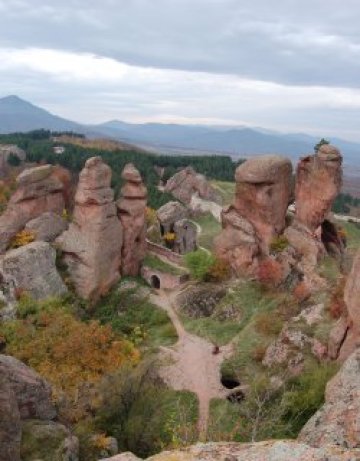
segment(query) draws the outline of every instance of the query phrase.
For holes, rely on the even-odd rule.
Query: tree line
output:
[[[164,179],[167,179],[180,169],[191,165],[198,173],[202,173],[209,179],[225,181],[233,181],[236,168],[241,161],[234,162],[230,156],[210,155],[203,156],[187,155],[161,155],[132,150],[120,150],[110,151],[94,148],[86,148],[69,143],[64,144],[65,152],[59,155],[54,153],[53,148],[56,144],[51,138],[65,134],[72,136],[84,136],[73,133],[62,133],[45,130],[37,130],[27,133],[16,133],[4,135],[0,135],[0,143],[7,143],[16,144],[27,152],[27,161],[39,163],[43,162],[53,164],[59,164],[77,174],[83,167],[87,159],[93,156],[101,156],[112,169],[113,173],[112,185],[117,195],[122,185],[121,173],[125,165],[130,162],[134,164],[140,172],[148,189],[149,207],[158,208],[173,198],[168,194],[160,192],[157,188],[160,179],[154,167],[165,167]]]

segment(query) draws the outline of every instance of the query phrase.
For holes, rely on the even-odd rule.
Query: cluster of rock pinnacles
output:
[[[338,149],[330,145],[323,145],[316,154],[302,158],[297,167],[295,179],[295,197],[296,209],[294,217],[288,216],[288,206],[294,200],[292,165],[289,159],[274,155],[251,158],[236,169],[236,190],[234,203],[222,210],[222,232],[215,240],[215,251],[218,257],[227,262],[237,275],[256,275],[260,262],[270,258],[276,258],[281,267],[284,280],[295,266],[309,285],[317,281],[314,271],[319,256],[325,252],[325,246],[334,245],[333,251],[341,252],[343,244],[331,222],[326,220],[333,203],[341,188],[342,180],[342,157]],[[280,236],[286,239],[288,246],[287,250],[276,256],[271,251],[273,245]],[[327,236],[323,228],[332,235]]]
[[[44,242],[55,242],[55,246],[60,250],[74,288],[79,295],[86,299],[96,300],[118,281],[121,275],[138,275],[146,252],[146,215],[147,190],[137,169],[131,164],[126,165],[122,173],[124,183],[119,201],[115,201],[111,183],[112,171],[99,156],[88,159],[79,177],[71,223],[65,223],[61,216],[65,207],[65,193],[69,179],[65,173],[49,165],[41,166],[26,170],[17,178],[18,188],[11,198],[6,210],[0,218],[0,252],[5,253],[11,239],[23,228],[33,230],[41,242],[35,242],[20,249],[8,251],[2,259],[2,279],[16,275],[27,289],[27,275],[20,274],[30,257],[30,250],[35,246],[37,258],[42,251],[44,261],[55,260],[55,253],[52,247]],[[331,222],[326,219],[335,198],[340,191],[342,179],[342,158],[340,152],[332,145],[323,145],[316,154],[302,158],[297,167],[295,182],[296,213],[290,223],[287,213],[294,194],[291,160],[281,156],[269,155],[253,158],[240,165],[236,171],[236,191],[234,203],[222,210],[222,231],[215,240],[214,244],[216,256],[227,263],[236,276],[248,275],[255,277],[260,263],[267,259],[275,259],[280,264],[284,279],[295,270],[309,286],[321,283],[314,270],[320,255],[325,252],[325,247],[341,252],[342,242]],[[40,270],[40,277],[51,281],[52,294],[61,293],[65,288],[50,268],[51,264],[43,264],[49,269],[47,274]],[[287,238],[288,247],[275,256],[271,250],[273,241],[283,235]]]
[[[121,275],[138,275],[146,250],[146,214],[147,192],[137,169],[131,164],[126,165],[122,173],[124,183],[119,201],[115,202],[114,192],[111,188],[112,171],[99,156],[88,159],[79,176],[72,218],[70,224],[63,218],[67,185],[63,174],[59,175],[59,169],[50,165],[46,165],[25,170],[17,179],[17,189],[11,198],[7,208],[0,218],[0,252],[5,253],[2,258],[0,270],[3,296],[11,299],[11,285],[19,285],[37,299],[63,293],[66,288],[56,270],[55,263],[56,253],[54,247],[58,249],[67,268],[68,274],[77,294],[85,299],[95,301],[119,280]],[[12,239],[17,233],[23,229],[32,231],[38,240],[20,248],[6,251]]]

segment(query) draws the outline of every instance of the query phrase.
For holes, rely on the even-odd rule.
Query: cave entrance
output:
[[[156,275],[152,275],[150,281],[152,287],[156,289],[160,289],[160,278]]]
[[[240,383],[237,379],[233,378],[226,377],[222,377],[221,379],[221,383],[225,388],[229,389],[233,389],[239,386],[240,384]]]

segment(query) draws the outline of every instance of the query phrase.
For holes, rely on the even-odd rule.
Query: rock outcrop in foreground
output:
[[[122,227],[117,215],[116,205],[114,199],[114,193],[110,186],[112,173],[110,167],[104,163],[100,157],[94,157],[87,160],[84,168],[80,173],[78,186],[75,198],[75,206],[73,214],[73,220],[68,229],[56,240],[64,256],[64,260],[68,267],[70,277],[79,296],[95,301],[109,289],[120,277],[120,271],[122,244]]]
[[[7,208],[0,218],[0,253],[4,253],[13,237],[31,220],[38,217],[44,213],[51,212],[61,215],[65,205],[63,195],[63,184],[54,174],[54,167],[50,165],[44,165],[37,167],[25,170],[17,177],[17,189],[10,199]]]
[[[328,446],[320,448],[313,448],[305,444],[294,441],[266,441],[262,442],[244,444],[224,442],[199,444],[183,449],[170,452],[164,452],[146,459],[149,461],[355,461],[360,459],[360,450],[349,450],[342,448],[332,446]],[[107,458],[106,461],[139,461],[140,459],[128,453],[125,453],[111,458]]]
[[[271,242],[284,230],[286,213],[291,195],[291,182],[292,166],[290,160],[281,156],[268,155],[250,159],[238,167],[235,174],[236,184],[236,194],[234,204],[224,209],[222,213],[222,221],[223,231],[215,240],[215,252],[220,259],[225,260],[238,275],[255,273],[259,257],[268,255]]]
[[[34,371],[15,358],[0,354],[0,461],[32,461],[36,459],[47,461],[78,461],[78,439],[72,436],[67,428],[60,424],[52,421],[56,416],[56,411],[51,398],[52,391],[50,385]]]
[[[21,293],[28,293],[33,299],[38,300],[53,296],[59,296],[65,293],[67,289],[62,280],[56,268],[56,253],[55,249],[51,247],[49,243],[43,242],[33,242],[20,248],[8,251],[1,262],[0,269],[0,291],[4,282],[11,285]]]
[[[358,448],[360,453],[360,349],[357,349],[348,359],[343,365],[340,371],[327,383],[325,398],[325,403],[321,409],[309,420],[302,430],[299,437],[300,441],[304,442],[316,447],[322,447],[328,445],[335,445],[347,448]]]
[[[117,202],[118,215],[123,229],[123,240],[121,270],[121,275],[128,276],[135,276],[139,274],[141,265],[146,253],[146,216],[147,190],[143,183],[140,173],[132,164],[127,164],[122,173],[122,178],[125,182],[121,192],[121,197]]]
[[[346,309],[345,318],[339,320],[344,325],[343,331],[343,336],[340,341],[341,347],[339,351],[341,361],[345,359],[358,347],[360,347],[360,249],[355,256],[352,268],[347,280],[344,293],[344,298]]]

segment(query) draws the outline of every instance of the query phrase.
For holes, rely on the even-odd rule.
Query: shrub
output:
[[[280,235],[280,236],[274,238],[270,244],[270,248],[271,252],[275,253],[279,253],[286,249],[288,247],[289,243],[288,239],[284,235]]]
[[[283,322],[280,316],[276,314],[276,312],[271,313],[269,312],[263,312],[256,315],[255,320],[255,328],[258,333],[268,336],[271,335],[275,335],[279,334],[283,326]]]
[[[24,229],[16,234],[11,240],[10,244],[10,248],[18,248],[26,245],[34,241],[36,237],[36,234],[32,231],[26,230]]]
[[[278,286],[281,282],[283,273],[281,264],[272,258],[268,258],[261,261],[260,262],[258,267],[257,274],[258,279],[262,284],[270,286]]]
[[[215,260],[213,255],[203,250],[200,249],[195,251],[188,253],[184,256],[184,260],[185,264],[189,271],[192,277],[193,278],[200,281],[205,279],[210,267],[214,264]]]
[[[206,279],[213,282],[221,282],[229,279],[231,274],[229,266],[225,261],[216,258],[213,263],[209,266],[206,276]]]
[[[293,436],[297,436],[298,432],[309,419],[321,406],[324,402],[325,387],[330,378],[334,375],[337,370],[337,364],[318,364],[316,363],[306,369],[304,373],[290,381],[288,385],[288,390],[284,393],[281,404],[284,410],[283,419],[291,425]]]
[[[78,407],[78,397],[84,383],[96,383],[104,374],[115,371],[126,363],[136,363],[139,358],[139,354],[132,344],[122,339],[115,334],[110,326],[101,326],[98,321],[83,322],[75,318],[68,307],[61,307],[61,301],[57,299],[49,300],[38,304],[25,296],[20,302],[19,311],[21,319],[13,322],[4,330],[0,327],[0,333],[6,337],[6,352],[18,358],[36,370],[50,382],[53,386],[54,395],[59,402],[65,398],[68,411],[66,417],[71,420],[76,420],[83,415],[83,409]]]
[[[299,282],[294,289],[293,292],[294,297],[300,302],[304,302],[306,300],[311,296],[311,292],[309,288],[306,283],[302,281],[303,282]]]
[[[21,164],[21,159],[16,155],[12,153],[10,153],[9,157],[8,155],[7,163],[11,166],[17,167],[18,166]]]

